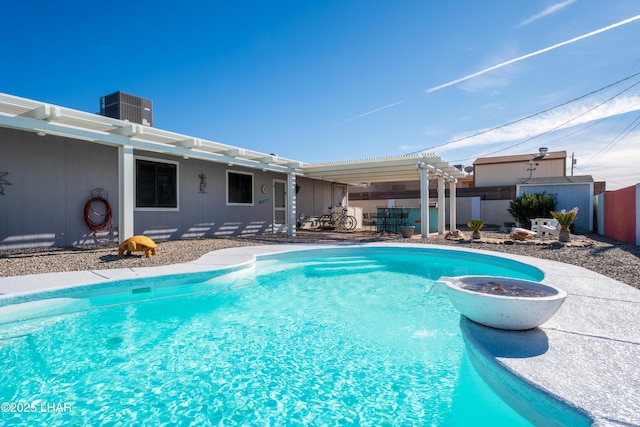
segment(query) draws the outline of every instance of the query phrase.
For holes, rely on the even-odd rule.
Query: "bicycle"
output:
[[[357,225],[357,220],[355,216],[347,214],[348,210],[346,207],[342,207],[342,211],[339,215],[335,211],[336,207],[332,206],[329,206],[329,214],[324,214],[320,216],[319,221],[320,227],[324,229],[333,229],[340,228],[349,231],[355,229]]]

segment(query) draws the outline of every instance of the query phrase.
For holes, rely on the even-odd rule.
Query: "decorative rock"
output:
[[[514,240],[529,240],[533,238],[531,234],[526,232],[516,231],[512,233],[511,232],[510,238]]]
[[[444,238],[448,240],[462,240],[466,239],[466,235],[461,231],[456,229],[457,230],[450,231],[445,234]]]

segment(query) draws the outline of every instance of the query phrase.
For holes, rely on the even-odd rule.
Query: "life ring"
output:
[[[105,198],[97,196],[92,198],[85,204],[84,211],[85,222],[93,234],[106,231],[111,232],[112,230],[112,210],[108,201]],[[104,204],[105,208],[105,213],[100,213],[93,209],[93,202],[100,202]],[[99,222],[93,220],[92,216],[95,217],[104,217],[103,221]]]

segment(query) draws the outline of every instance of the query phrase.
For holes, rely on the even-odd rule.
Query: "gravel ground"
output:
[[[246,237],[210,238],[168,241],[158,242],[158,255],[148,259],[136,252],[130,256],[117,257],[117,243],[88,246],[10,250],[0,251],[0,277],[16,276],[39,273],[167,265],[195,260],[205,253],[224,248],[253,245],[295,243],[388,241],[447,245],[458,247],[473,248],[536,257],[581,266],[640,289],[640,247],[622,243],[596,235],[575,236],[571,245],[561,246],[546,240],[510,243],[508,234],[495,231],[484,231],[480,241],[446,239],[442,236],[430,237],[428,241],[419,238],[403,239],[395,235],[381,237],[370,232],[335,233],[331,232],[298,232],[296,238],[283,235],[266,235]]]

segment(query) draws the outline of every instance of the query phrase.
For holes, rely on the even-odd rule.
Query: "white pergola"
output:
[[[421,208],[421,223],[426,225],[421,228],[421,234],[423,238],[428,238],[429,210],[429,180],[435,178],[438,182],[437,190],[438,198],[438,233],[445,233],[445,181],[449,183],[450,195],[450,226],[455,229],[456,219],[456,179],[464,177],[464,173],[435,154],[422,154],[364,160],[305,165],[302,167],[303,175],[312,178],[354,185],[363,183],[409,181],[420,180]]]
[[[162,153],[186,159],[190,158],[286,174],[288,191],[288,233],[295,236],[296,214],[296,176],[302,176],[347,184],[378,181],[399,181],[421,179],[421,206],[428,206],[428,181],[430,177],[438,177],[439,221],[438,232],[444,232],[444,180],[450,182],[451,200],[451,224],[455,224],[455,179],[464,176],[461,172],[437,156],[431,154],[323,164],[309,164],[268,154],[125,121],[0,93],[0,126],[34,133],[40,136],[51,135],[118,147],[119,205],[120,237],[133,235],[134,213],[134,163],[133,150]],[[428,209],[422,209],[422,222],[428,225]],[[423,227],[423,237],[428,237],[428,227]]]

